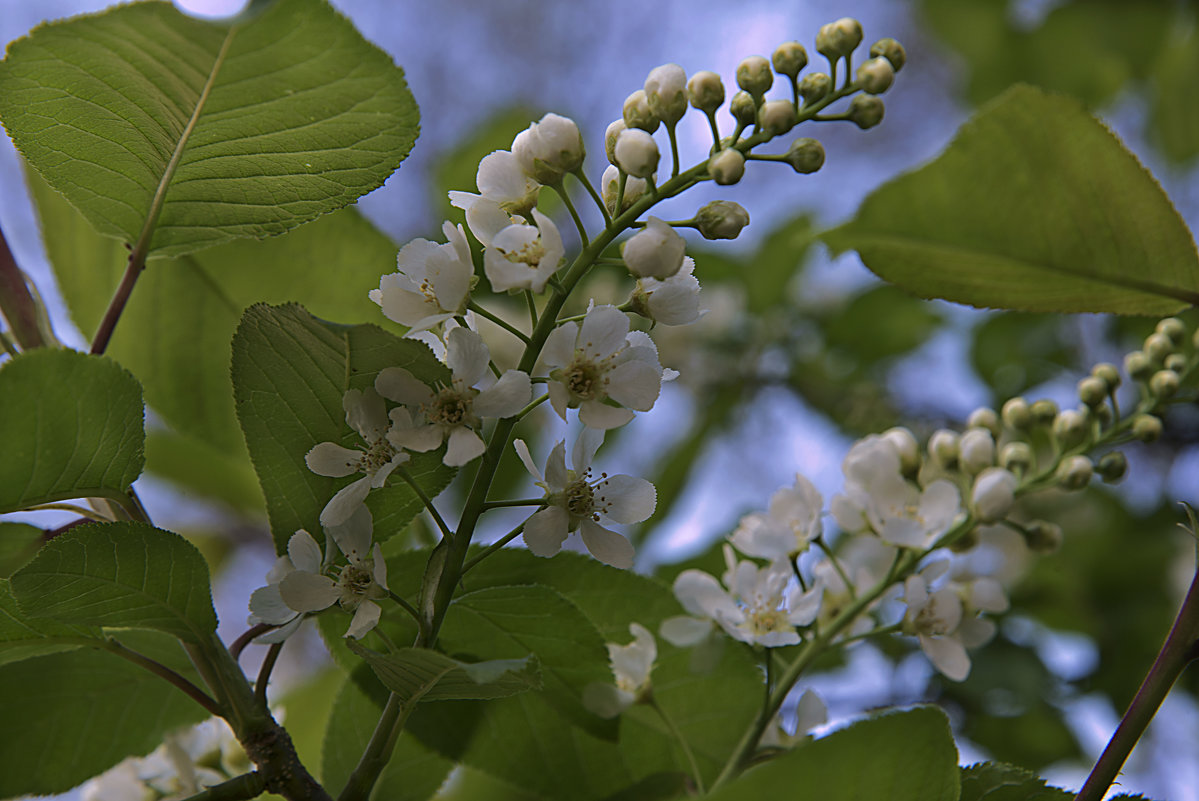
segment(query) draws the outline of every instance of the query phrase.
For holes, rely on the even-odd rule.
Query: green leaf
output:
[[[230,341],[245,308],[257,302],[301,302],[324,319],[377,319],[387,323],[367,294],[383,274],[395,269],[396,245],[352,207],[333,213],[281,236],[261,241],[241,240],[156,265],[141,276],[106,352],[133,372],[143,384],[147,402],[178,433],[198,440],[196,447],[215,448],[244,463],[246,471],[251,469],[236,417],[229,375]],[[123,274],[127,253],[119,242],[96,233],[78,211],[31,170],[26,176],[39,213],[45,247],[75,324],[85,335],[95,331]],[[337,270],[338,281],[329,281],[330,270]]]
[[[1063,318],[1055,315],[1009,312],[989,316],[974,329],[970,350],[970,362],[976,373],[991,389],[997,404],[1051,379],[1077,363],[1076,349],[1063,341]]]
[[[143,467],[143,407],[139,386],[132,376],[108,359],[65,350],[40,349],[21,354],[3,364],[0,370],[0,440],[4,443],[5,457],[0,465],[0,512],[19,510],[38,504],[79,497],[122,498]]]
[[[353,675],[346,678],[338,695],[326,730],[323,750],[321,779],[325,787],[335,796],[346,783],[369,741],[387,696],[387,691],[364,664]],[[406,730],[400,736],[390,759],[380,775],[371,797],[380,801],[425,801],[435,794],[453,767],[452,762],[432,752]]]
[[[473,663],[465,663],[428,649],[403,648],[389,654],[376,653],[352,641],[347,641],[348,647],[367,662],[381,681],[406,704],[427,700],[487,699],[505,697],[541,687],[538,659],[530,655],[520,659],[502,659]]]
[[[10,44],[0,72],[0,117],[21,154],[104,234],[140,244],[146,252],[174,256],[238,238],[273,236],[345,205],[382,184],[411,148],[419,128],[417,110],[398,67],[323,0],[279,0],[260,14],[245,15],[230,22],[210,22],[188,17],[166,2],[138,3],[46,25]]]
[[[8,578],[18,569],[26,564],[37,552],[43,543],[44,530],[38,527],[22,523],[0,522],[0,578]]]
[[[261,516],[265,510],[265,501],[249,460],[222,451],[199,438],[162,430],[152,430],[146,436],[146,471],[174,483],[182,494],[199,494],[204,497],[221,501],[233,509],[245,515]]]
[[[956,750],[944,712],[932,707],[921,707],[908,711],[886,714],[863,721],[784,754],[748,772],[733,782],[706,796],[711,801],[731,801],[750,798],[780,797],[802,786],[807,797],[830,801],[958,801],[959,783]]]
[[[98,636],[95,631],[80,627],[61,624],[53,621],[31,619],[18,608],[8,580],[0,580],[0,665],[50,653],[75,649],[84,645],[78,640]]]
[[[844,353],[855,360],[859,366],[869,366],[887,358],[910,352],[927,340],[936,330],[942,319],[929,305],[893,287],[884,285],[869,289],[857,295],[835,316],[826,322],[824,330],[827,345]]]
[[[1191,162],[1199,153],[1199,84],[1194,77],[1199,71],[1199,35],[1193,26],[1178,26],[1171,32],[1171,36],[1162,48],[1154,71],[1156,79],[1151,102],[1149,134],[1166,157],[1177,162]]]
[[[215,631],[217,620],[213,609],[207,564],[196,548],[175,533],[132,522],[92,524],[74,528],[46,544],[35,558],[11,578],[13,594],[27,616],[77,624],[161,630],[190,643],[204,643]]]
[[[126,757],[147,754],[161,743],[164,732],[208,717],[208,713],[167,682],[114,655],[98,651],[82,650],[46,655],[0,666],[0,719],[10,723],[0,729],[0,797],[60,793],[101,772]],[[186,661],[176,641],[158,635],[156,639],[138,638],[129,640],[137,650],[186,673]]]
[[[305,454],[320,441],[336,441],[348,447],[362,447],[361,438],[346,424],[342,401],[346,389],[371,387],[379,371],[388,366],[403,367],[425,382],[449,381],[449,373],[422,342],[399,338],[372,325],[340,326],[318,320],[298,305],[275,307],[256,305],[247,310],[234,338],[232,372],[238,415],[263,492],[277,549],[282,552],[292,534],[300,528],[318,534],[320,511],[340,488],[361,476],[333,479],[313,474],[304,463]],[[374,516],[376,538],[382,540],[403,529],[424,506],[414,492],[396,476],[389,486],[373,491],[368,502]],[[430,497],[438,495],[456,472],[442,465],[440,450],[415,455],[404,467]]]
[[[1069,801],[1075,794],[1060,789],[1048,787],[1044,780],[1021,768],[999,762],[985,762],[961,768],[961,801]]]
[[[856,249],[866,265],[881,277],[923,297],[937,297],[973,305],[1037,311],[1167,314],[1199,301],[1199,259],[1192,236],[1157,182],[1111,132],[1073,100],[1026,86],[1015,86],[966,123],[946,151],[932,163],[888,183],[867,197],[853,220],[823,235],[834,252]]]

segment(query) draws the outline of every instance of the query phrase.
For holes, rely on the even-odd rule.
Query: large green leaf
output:
[[[838,354],[834,358],[847,357],[860,367],[867,367],[885,359],[910,352],[927,340],[937,329],[943,317],[927,304],[890,286],[883,285],[870,288],[854,297],[840,311],[825,322],[824,329],[826,345]]]
[[[7,578],[18,569],[26,564],[37,552],[44,541],[45,530],[38,527],[22,523],[0,522],[0,577]]]
[[[0,442],[4,443],[4,458],[0,463],[0,513],[22,509],[36,504],[81,497],[123,497],[143,467],[143,407],[140,388],[131,375],[109,359],[66,350],[40,349],[18,355],[0,368]]]
[[[336,320],[384,319],[367,295],[382,275],[395,269],[395,245],[352,207],[326,216],[282,236],[261,241],[241,240],[158,264],[140,277],[106,353],[131,370],[144,385],[147,403],[178,432],[240,459],[249,470],[243,438],[237,424],[229,378],[230,341],[245,308],[257,302],[301,302],[322,318]],[[118,241],[98,234],[75,208],[31,170],[26,175],[37,206],[46,250],[76,326],[88,336],[95,330],[122,275],[127,254]],[[338,280],[329,280],[334,269]],[[169,477],[182,478],[177,470]]]
[[[9,581],[0,579],[0,665],[45,654],[74,649],[82,646],[81,638],[94,637],[96,632],[80,627],[67,625],[51,621],[33,619],[21,612],[12,593]]]
[[[1069,801],[1074,794],[1060,789],[1048,787],[1044,780],[1023,769],[999,762],[986,762],[960,768],[961,793],[960,801]]]
[[[1072,99],[1017,85],[983,109],[961,129],[947,150],[932,163],[892,181],[869,195],[852,221],[823,235],[834,251],[857,250],[868,267],[885,279],[923,297],[937,297],[973,305],[1038,311],[1167,314],[1199,301],[1199,259],[1191,235],[1159,185],[1110,131]]]
[[[449,373],[422,342],[399,338],[372,325],[340,326],[319,320],[297,305],[274,307],[256,305],[247,310],[233,340],[232,374],[238,415],[264,495],[276,546],[281,552],[296,529],[320,533],[319,514],[338,489],[358,477],[334,479],[316,475],[305,466],[304,455],[319,442],[332,441],[351,447],[362,447],[361,439],[346,423],[342,402],[347,389],[371,387],[379,371],[388,366],[404,367],[422,380],[449,382]],[[373,491],[368,503],[374,516],[376,537],[382,540],[401,530],[424,506],[408,485],[393,477],[390,486]],[[415,456],[404,466],[429,496],[435,496],[447,485],[455,470],[442,465],[440,450]]]
[[[1199,153],[1199,82],[1195,77],[1199,72],[1199,34],[1192,25],[1176,27],[1172,35],[1161,49],[1155,69],[1155,83],[1152,100],[1149,134],[1168,158],[1181,162],[1191,162]]]
[[[430,649],[403,648],[389,654],[379,654],[347,639],[348,648],[367,662],[380,680],[406,704],[429,700],[491,699],[509,696],[541,687],[539,664],[532,655],[517,659],[501,659],[472,663],[462,662]]]
[[[738,801],[749,798],[787,797],[803,787],[804,796],[827,801],[957,801],[959,793],[957,754],[945,714],[936,708],[924,707],[868,719],[777,757],[706,797],[712,801]]]
[[[213,609],[207,564],[197,549],[179,535],[140,523],[127,522],[81,526],[66,532],[45,545],[35,558],[11,578],[13,592],[24,614],[32,618],[44,618],[73,624],[156,629],[193,643],[204,643],[215,631],[217,620]]]
[[[411,148],[418,129],[417,111],[399,68],[323,0],[279,0],[264,11],[227,22],[205,22],[183,14],[167,1],[138,3],[46,25],[10,45],[0,72],[0,118],[24,157],[104,234],[142,245],[149,254],[178,255],[237,238],[273,236],[342,206],[382,184]]]
[[[64,792],[127,757],[147,754],[160,744],[166,731],[204,719],[209,714],[171,684],[123,659],[102,651],[82,650],[41,656],[0,666],[0,719],[8,724],[0,728],[0,797]],[[161,634],[149,632],[125,632],[120,638],[125,644],[198,682],[177,642]]]

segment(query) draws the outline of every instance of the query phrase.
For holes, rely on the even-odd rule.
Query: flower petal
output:
[[[626,336],[629,332],[629,320],[627,315],[612,305],[600,305],[590,310],[584,318],[579,334],[577,347],[582,349],[589,358],[596,360],[605,358],[614,353],[624,345]]]
[[[565,457],[565,441],[559,441],[551,451],[546,463],[545,478],[548,487],[553,491],[562,491],[566,486],[568,480]]]
[[[549,557],[559,552],[568,532],[568,515],[563,507],[551,506],[537,512],[526,521],[522,535],[527,548],[537,556]]]
[[[372,563],[372,576],[376,584],[384,590],[388,590],[387,581],[387,570],[380,543],[376,542],[373,546],[371,553]]]
[[[624,425],[631,421],[635,415],[632,410],[610,406],[598,401],[586,401],[580,405],[579,420],[587,427],[600,430],[610,430]],[[551,390],[554,385],[550,384]]]
[[[662,372],[660,368],[646,361],[635,360],[624,362],[615,366],[608,374],[607,394],[611,398],[627,408],[646,412],[652,408],[660,393]]]
[[[359,471],[359,464],[364,454],[360,451],[349,449],[332,442],[323,442],[314,446],[305,456],[305,462],[308,468],[314,473],[322,476],[339,478],[354,474]]]
[[[283,579],[278,586],[282,600],[293,610],[304,613],[322,610],[336,603],[340,596],[340,592],[333,580],[325,576],[296,570]]]
[[[579,330],[578,324],[574,322],[568,322],[553,330],[547,338],[541,354],[541,359],[544,364],[552,368],[564,367],[570,364],[574,357]]]
[[[638,523],[645,520],[652,515],[656,506],[656,490],[652,483],[644,479],[621,474],[613,476],[599,483],[595,489],[595,500],[597,511],[619,523],[626,524]]]
[[[327,531],[343,554],[354,564],[360,564],[365,558],[369,550],[373,533],[373,521],[371,513],[366,506],[362,504],[343,523],[327,527]]]
[[[382,609],[379,605],[368,599],[360,603],[344,636],[352,638],[359,639],[375,627],[381,616]]]
[[[430,388],[405,369],[397,367],[389,367],[380,371],[376,378],[375,389],[382,396],[388,399],[408,406],[417,407],[432,401],[434,394]]]
[[[297,614],[291,621],[254,639],[254,642],[260,644],[273,644],[280,643],[284,641],[298,630],[305,617]]]
[[[371,488],[371,479],[368,475],[343,487],[326,505],[319,516],[322,527],[328,528],[338,525],[346,521],[364,502]]]
[[[473,410],[480,418],[504,418],[514,416],[526,406],[532,398],[532,385],[527,373],[515,370],[509,370],[504,373],[496,383],[476,396],[473,402]]]
[[[386,406],[382,397],[372,388],[368,387],[364,390],[350,389],[343,395],[343,407],[346,417],[346,421],[367,443],[372,443],[382,437],[388,426]]]
[[[970,659],[963,645],[957,638],[948,636],[936,637],[921,635],[918,638],[922,649],[939,672],[954,681],[964,681],[969,674],[971,667]]]
[[[455,384],[459,384],[463,387],[473,387],[486,373],[490,355],[487,347],[480,336],[475,332],[465,328],[457,327],[446,334],[447,354],[447,364],[451,370]]]
[[[295,569],[313,573],[319,573],[323,558],[323,551],[312,536],[307,531],[300,529],[288,541],[288,555]]]
[[[585,708],[594,714],[602,718],[609,719],[616,717],[633,703],[634,699],[631,693],[619,689],[614,685],[597,682],[592,682],[584,688],[581,699]]]
[[[709,620],[686,616],[676,616],[664,620],[659,628],[659,635],[668,642],[677,647],[687,647],[695,645],[703,641],[713,630],[712,625]]]
[[[591,554],[601,561],[614,567],[628,569],[632,567],[635,554],[634,548],[627,538],[601,526],[589,519],[584,519],[580,524],[579,530],[585,545]]]
[[[298,613],[283,601],[278,585],[269,585],[257,589],[249,596],[250,624],[263,623],[270,625],[282,625],[292,620]]]
[[[544,477],[532,458],[527,445],[523,440],[518,439],[514,441],[513,446],[522,462],[526,468],[530,473],[539,483],[545,481]]]
[[[447,449],[443,459],[445,465],[453,467],[460,467],[481,455],[486,450],[486,446],[480,437],[472,430],[463,426],[457,426],[450,432]]]

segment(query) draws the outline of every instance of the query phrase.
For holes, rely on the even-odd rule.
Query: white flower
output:
[[[936,480],[922,490],[902,477],[901,457],[894,443],[887,438],[872,434],[854,444],[842,465],[846,477],[845,494],[836,496],[831,503],[831,511],[842,529],[850,533],[871,529],[885,542],[895,546],[922,549],[929,547],[954,523],[960,512],[960,496],[956,487],[947,480]]]
[[[376,379],[376,390],[383,396],[404,405],[392,411],[393,425],[387,437],[393,445],[417,452],[429,451],[449,441],[443,461],[448,466],[461,466],[483,454],[486,446],[477,432],[483,418],[512,417],[530,402],[532,391],[528,374],[514,370],[507,371],[489,388],[481,390],[474,388],[486,374],[490,357],[488,349],[476,332],[458,326],[446,334],[447,363],[452,375],[450,384],[434,390],[403,368],[391,367],[381,370]]]
[[[651,339],[644,332],[630,331],[628,317],[613,306],[605,305],[589,309],[581,325],[569,321],[553,331],[547,339],[542,355],[552,380],[547,387],[552,407],[565,420],[567,408],[579,408],[579,418],[586,427],[606,430],[626,424],[634,417],[634,411],[647,411],[652,408],[660,392],[664,372],[658,360],[657,351]],[[609,405],[609,399],[619,406]]]
[[[626,175],[624,192],[620,209],[616,209],[617,197],[619,191],[620,171],[615,165],[609,165],[605,170],[601,178],[601,189],[605,207],[612,216],[616,216],[631,207],[644,194],[648,187],[647,183],[644,179]]]
[[[983,428],[971,428],[962,434],[959,443],[959,462],[963,470],[972,475],[980,472],[987,467],[994,465],[995,461],[995,443],[991,432]]]
[[[657,170],[660,154],[657,144],[651,134],[639,128],[627,128],[618,135],[614,149],[614,154],[617,166],[630,175],[640,178],[651,178]]]
[[[603,438],[603,432],[584,428],[573,449],[572,469],[566,468],[565,441],[559,441],[547,459],[544,476],[537,468],[525,443],[516,439],[514,446],[523,463],[546,493],[547,507],[535,513],[526,521],[523,532],[524,542],[535,555],[547,557],[557,553],[570,532],[578,529],[586,547],[597,559],[615,567],[628,568],[632,566],[634,550],[626,538],[600,525],[600,520],[605,516],[620,524],[639,523],[653,514],[656,503],[656,493],[652,484],[644,479],[623,475],[592,477],[590,464]]]
[[[685,113],[688,105],[687,82],[685,71],[677,64],[670,63],[654,68],[649,74],[644,85],[644,89],[650,110],[668,126],[676,124]]]
[[[80,789],[81,801],[152,801],[158,797],[158,793],[144,783],[139,776],[140,758],[127,758],[108,770],[84,783]]]
[[[809,625],[819,613],[823,591],[819,583],[803,593],[794,580],[790,565],[778,560],[761,569],[755,562],[736,560],[731,547],[726,545],[724,552],[727,569],[723,578],[724,588],[711,574],[695,569],[683,571],[676,579],[673,586],[675,596],[689,613],[700,618],[712,620],[734,639],[756,645],[775,647],[797,644],[801,639],[795,627]],[[682,630],[682,626],[667,627],[664,621],[663,636]]]
[[[495,232],[485,244],[484,271],[495,292],[525,289],[540,293],[560,266],[565,250],[560,234],[555,224],[537,209],[533,209],[532,214],[537,226],[520,223],[513,223]],[[472,232],[479,234],[472,224]]]
[[[429,329],[466,311],[467,299],[474,273],[470,252],[463,229],[447,221],[442,225],[448,244],[439,244],[423,239],[415,239],[398,252],[398,272],[381,277],[379,289],[369,291],[369,296],[389,319],[409,327],[409,334]]]
[[[536,204],[541,186],[526,174],[515,154],[509,151],[497,150],[486,156],[480,162],[476,176],[476,184],[479,194],[456,191],[449,192],[451,204],[464,210],[473,230],[475,225],[471,224],[472,209],[479,200],[485,199],[495,204],[507,214],[526,215]]]
[[[649,278],[639,279],[629,299],[629,307],[631,311],[655,322],[671,326],[686,325],[696,321],[702,316],[699,307],[700,284],[693,274],[695,263],[690,257],[685,257],[681,268],[672,276],[664,280]]]
[[[806,689],[798,701],[796,708],[797,723],[794,735],[788,732],[782,727],[781,713],[776,713],[771,725],[764,731],[760,740],[760,745],[789,748],[800,742],[812,730],[828,722],[828,711],[825,702],[811,689]]]
[[[375,601],[387,596],[386,566],[378,542],[371,546],[373,522],[368,509],[362,506],[346,524],[329,528],[328,533],[349,562],[340,568],[336,581],[320,572],[297,568],[283,577],[278,585],[278,592],[284,603],[297,613],[305,614],[322,610],[336,603],[354,614],[345,636],[359,639],[376,625],[381,615],[381,608]]]
[[[678,234],[668,224],[656,217],[650,216],[645,227],[622,244],[621,253],[627,267],[633,275],[642,278],[666,279],[676,274],[683,264],[685,253],[685,240]]]
[[[595,683],[586,686],[583,696],[584,706],[601,717],[611,718],[636,703],[647,694],[651,686],[650,676],[657,656],[656,642],[652,633],[642,625],[635,622],[630,624],[629,631],[634,637],[633,641],[626,645],[611,643],[606,644],[616,685]]]
[[[342,488],[326,505],[320,515],[321,526],[328,527],[338,525],[347,520],[364,502],[371,489],[382,487],[393,470],[408,460],[409,455],[400,451],[387,438],[390,424],[384,401],[374,389],[365,390],[349,389],[342,398],[348,424],[359,434],[366,444],[365,450],[350,449],[333,442],[318,443],[305,455],[305,463],[311,471],[319,475],[338,478],[360,473],[364,476]]]
[[[745,555],[772,560],[785,560],[806,550],[812,541],[822,534],[821,516],[823,500],[818,490],[803,475],[797,474],[794,485],[777,490],[772,496],[767,513],[756,512],[744,516],[730,538],[731,543]]]
[[[930,594],[925,572],[907,577],[905,581],[903,600],[908,606],[903,619],[903,630],[907,633],[916,635],[922,649],[939,672],[955,681],[962,681],[968,676],[971,665],[969,657],[961,640],[957,635],[963,616],[963,609],[960,597],[953,587],[947,585]]]
[[[250,595],[248,624],[252,626],[261,623],[279,627],[255,639],[260,643],[280,643],[295,632],[304,618],[299,612],[287,605],[279,591],[279,584],[288,575],[297,570],[319,575],[325,566],[321,548],[307,531],[300,529],[289,539],[286,556],[280,556],[266,576],[267,585],[256,590]],[[356,515],[367,511],[364,506],[360,508]]]
[[[568,118],[552,113],[546,113],[539,122],[531,123],[528,129],[518,134],[512,145],[512,151],[526,175],[543,184],[551,186],[560,182],[564,174],[578,169],[583,163],[585,152],[583,140],[575,123]]]
[[[985,523],[992,523],[1004,518],[1014,503],[1018,479],[1014,474],[1005,469],[997,467],[988,467],[978,474],[973,484],[971,504],[979,521]]]

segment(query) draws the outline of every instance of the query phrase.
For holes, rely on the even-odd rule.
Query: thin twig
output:
[[[254,625],[235,640],[229,648],[229,652],[235,661],[239,660],[241,654],[253,639],[277,627],[273,625],[264,623],[259,623]]]
[[[126,646],[114,639],[92,641],[87,644],[98,647],[141,667],[173,684],[213,715],[222,716],[225,711],[214,699],[190,681],[172,669]]]
[[[407,470],[403,467],[399,467],[393,472],[400,476],[410,487],[422,502],[444,536],[448,538],[453,536],[451,531],[433,504],[432,501]]]
[[[255,696],[258,702],[265,708],[267,704],[266,694],[270,676],[284,644],[282,641],[270,645],[259,672],[255,685]]]

